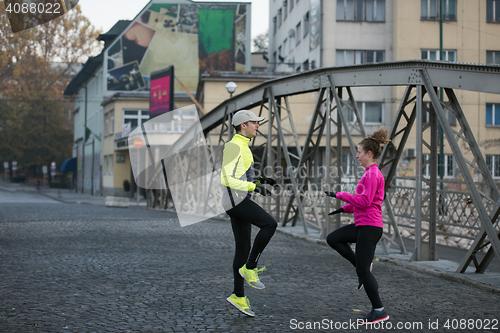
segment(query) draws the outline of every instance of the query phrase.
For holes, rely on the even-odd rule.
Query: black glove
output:
[[[329,215],[333,215],[341,213],[345,212],[344,211],[344,209],[342,208],[340,208],[328,214]]]
[[[327,196],[334,197],[336,198],[336,193],[338,192],[334,192],[324,191]]]
[[[254,192],[258,193],[264,196],[270,196],[273,194],[267,189],[266,189],[264,185],[256,185]]]
[[[271,178],[268,178],[261,176],[257,178],[257,179],[254,183],[258,184],[257,185],[264,184],[268,184],[272,186],[273,186],[277,184],[275,180]]]

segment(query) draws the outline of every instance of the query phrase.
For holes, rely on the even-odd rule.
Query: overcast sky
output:
[[[108,31],[118,20],[131,20],[151,1],[147,0],[80,0],[79,3],[82,9],[83,14],[88,18],[95,27],[100,29],[104,32]],[[256,36],[267,31],[268,27],[269,0],[248,0],[244,1],[226,0],[221,2],[252,2],[252,12],[251,33],[252,39]],[[170,2],[176,2],[173,0],[169,1]],[[214,0],[207,0],[212,2]]]

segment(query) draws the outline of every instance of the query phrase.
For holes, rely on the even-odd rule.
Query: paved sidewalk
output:
[[[437,252],[441,259],[434,261],[422,261],[418,262],[414,261],[410,262],[413,248],[413,243],[409,240],[405,240],[407,253],[406,255],[400,253],[397,249],[391,248],[388,255],[384,254],[380,245],[377,247],[376,254],[378,260],[390,262],[397,265],[428,274],[474,286],[478,288],[500,294],[500,263],[498,258],[494,258],[487,270],[484,274],[475,273],[473,268],[469,267],[464,275],[456,272],[460,261],[464,254],[464,250],[443,246],[439,246],[442,250]],[[61,202],[73,204],[82,204],[105,205],[105,196],[95,196],[85,193],[71,191],[67,189],[51,189],[47,188],[41,190],[40,194]],[[319,233],[309,227],[309,234],[305,235],[302,225],[298,225],[294,227],[279,227],[278,231],[294,237],[304,239],[311,242],[327,246],[326,241],[319,238]],[[37,192],[33,186],[27,186],[23,184],[13,184],[0,181],[0,190],[13,192],[14,191],[24,191]],[[136,206],[147,207],[146,199],[141,198],[139,202],[134,198],[130,198],[130,206]],[[443,256],[443,251],[447,254]]]
[[[105,205],[106,196],[92,195],[89,193],[81,193],[81,190],[77,192],[67,189],[54,189],[47,186],[44,189],[42,184],[39,194],[64,203],[79,204],[84,204]],[[0,190],[11,192],[18,191],[37,193],[35,186],[24,184],[14,184],[2,181],[0,181]],[[135,198],[130,198],[129,205],[132,206],[138,206],[147,207],[147,201],[141,196],[139,201]]]
[[[462,249],[438,245],[438,256],[441,258],[436,261],[410,261],[413,251],[413,240],[405,240],[406,255],[401,253],[398,249],[390,248],[388,255],[384,254],[382,247],[378,245],[376,251],[376,257],[378,260],[391,262],[397,265],[421,272],[471,285],[500,295],[500,261],[495,257],[484,274],[476,273],[474,268],[470,266],[464,274],[457,273],[459,262],[464,256],[466,251]],[[302,226],[297,225],[293,227],[279,227],[278,230],[289,235],[329,247],[325,240],[321,240],[317,231],[309,229],[309,235],[305,234]]]

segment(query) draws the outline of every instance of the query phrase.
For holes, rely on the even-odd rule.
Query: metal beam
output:
[[[498,259],[500,260],[500,243],[499,239],[484,205],[481,195],[478,190],[470,173],[466,172],[468,168],[467,164],[460,148],[456,140],[452,129],[449,124],[445,113],[434,90],[433,84],[425,70],[421,70],[424,84],[427,90],[433,106],[442,128],[444,132],[459,166],[465,181],[470,192],[473,201],[479,214],[479,216],[482,226],[489,238],[494,251]],[[464,133],[473,137],[472,132],[464,118],[460,124]]]

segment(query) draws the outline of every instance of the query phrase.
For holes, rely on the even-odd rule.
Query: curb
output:
[[[60,198],[54,197],[51,196],[45,193],[41,192],[39,193],[37,194],[39,194],[49,198],[63,203],[72,204],[72,202],[66,201]]]
[[[398,259],[391,258],[385,255],[377,255],[381,261],[389,262],[389,263],[409,269],[441,278],[452,281],[461,283],[467,285],[489,292],[500,295],[500,287],[494,286],[460,275],[457,273],[442,272],[432,268],[426,267],[410,262]],[[313,243],[325,246],[329,246],[325,240],[316,239],[303,235],[299,235],[287,230],[284,230],[278,227],[277,231],[287,235]]]

